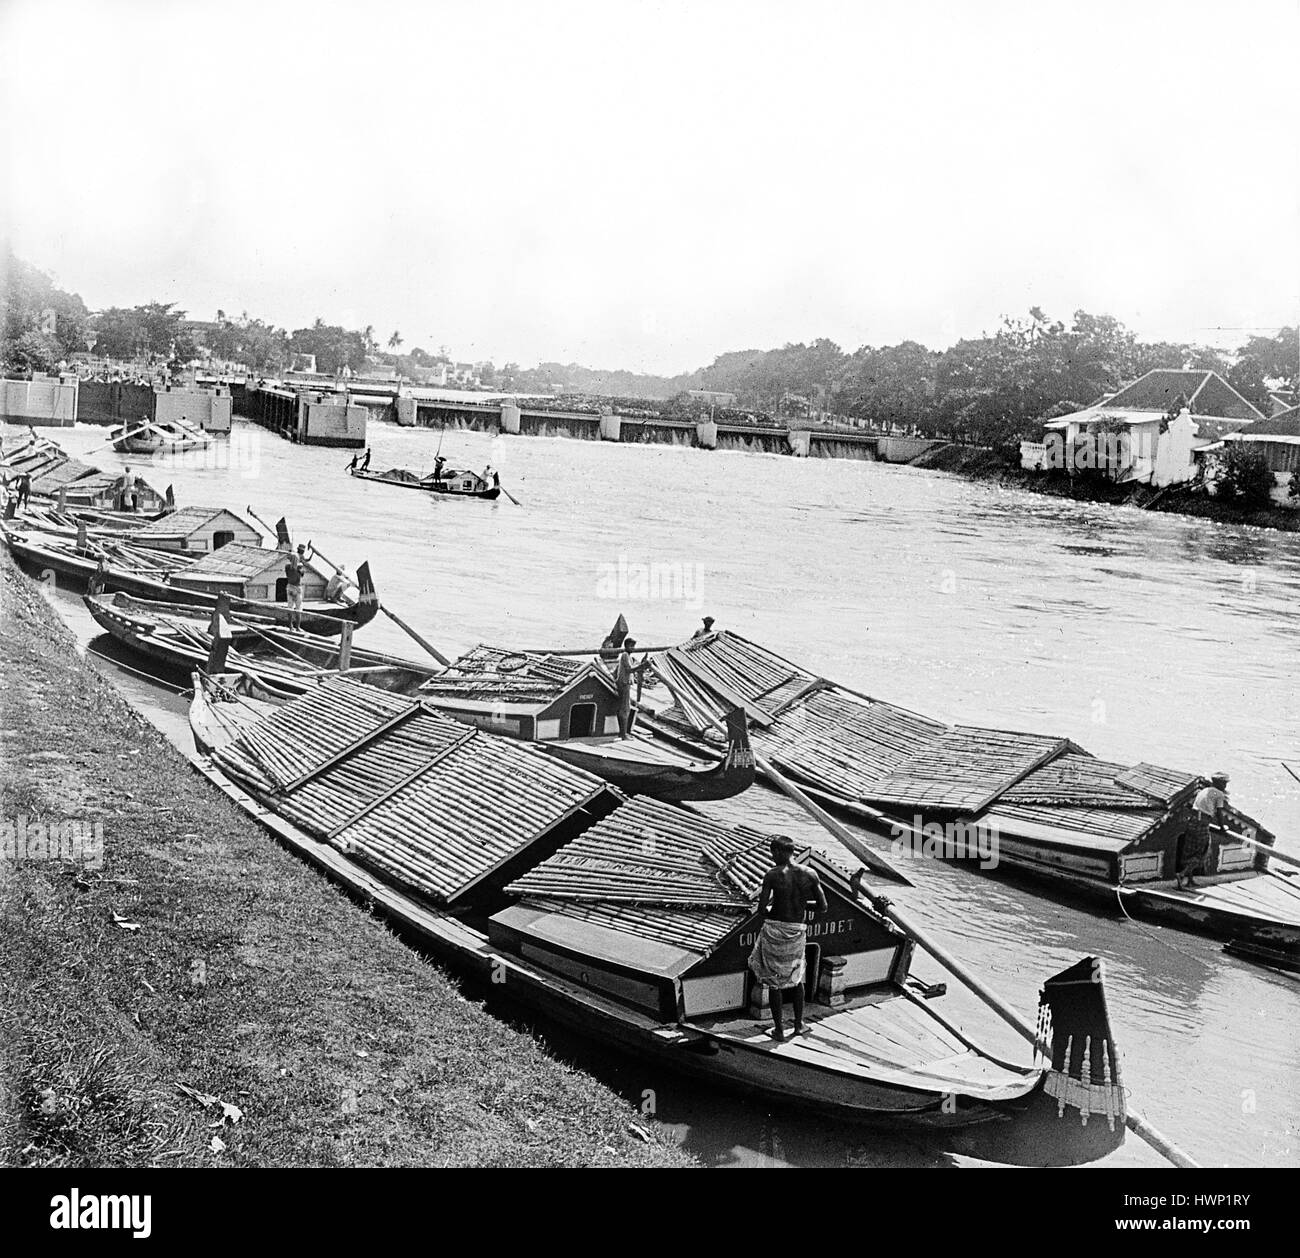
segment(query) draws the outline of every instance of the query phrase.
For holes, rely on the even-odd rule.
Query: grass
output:
[[[478,1166],[685,1166],[690,1159],[604,1086],[548,1056],[534,1039],[509,1027],[463,996],[451,979],[288,852],[200,778],[170,744],[77,656],[73,640],[35,586],[0,553],[0,822],[102,821],[105,860],[100,870],[42,859],[0,860],[0,1165],[61,1167],[363,1165]]]

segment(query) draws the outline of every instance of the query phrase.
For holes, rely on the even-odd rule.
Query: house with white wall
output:
[[[1021,442],[1021,466],[1027,470],[1100,471],[1116,483],[1147,484],[1158,487],[1190,481],[1197,473],[1196,450],[1262,419],[1261,413],[1214,371],[1156,369],[1114,394],[1083,409],[1045,422],[1042,440]]]

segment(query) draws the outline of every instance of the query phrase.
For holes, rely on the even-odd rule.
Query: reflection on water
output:
[[[347,479],[349,452],[293,446],[257,429],[245,429],[256,450],[251,469],[140,468],[160,488],[174,482],[180,503],[249,505],[267,521],[286,514],[297,540],[312,539],[337,562],[371,561],[382,598],[449,655],[481,641],[526,646],[595,644],[621,611],[642,643],[678,641],[704,615],[846,685],[943,719],[1068,736],[1100,757],[1231,773],[1234,797],[1300,852],[1300,787],[1282,767],[1300,768],[1300,716],[1293,664],[1300,592],[1300,537],[1042,497],[926,472],[871,463],[448,432],[442,454],[476,469],[490,462],[522,505],[457,502]],[[1211,940],[1125,920],[1109,907],[1053,898],[1044,887],[921,861],[905,863],[914,885],[895,898],[1031,1017],[1041,980],[1088,952],[1106,958],[1111,1011],[1134,1104],[1170,1136],[1209,1163],[1295,1165],[1300,1103],[1300,983],[1225,956]],[[924,1139],[835,1127],[785,1111],[776,1116],[627,1059],[571,1043],[541,1021],[542,1034],[639,1104],[646,1088],[683,1142],[710,1164],[944,1164],[980,1155],[978,1133]],[[823,842],[823,835],[784,798],[760,788],[707,810]],[[431,468],[439,434],[372,423],[373,467]],[[944,1012],[1009,1057],[1024,1060],[1023,1043],[951,984]],[[183,701],[119,673],[126,688],[175,739],[187,740]],[[662,566],[658,598],[605,598],[620,563]],[[122,459],[101,449],[102,429],[76,429],[57,438],[108,468]],[[382,618],[365,630],[366,641],[404,654],[420,649]],[[1156,1157],[1131,1138],[1111,1164],[1154,1164]],[[79,607],[66,606],[87,638],[94,627]],[[922,957],[921,977],[941,977]]]

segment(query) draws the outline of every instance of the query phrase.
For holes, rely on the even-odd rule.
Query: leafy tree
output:
[[[1275,481],[1266,459],[1260,452],[1251,449],[1245,442],[1229,442],[1221,460],[1221,471],[1217,480],[1216,497],[1222,502],[1248,511],[1269,506]]]
[[[7,361],[27,360],[33,355],[40,357],[45,351],[37,352],[37,342],[31,342],[20,352],[17,344],[28,334],[35,334],[47,340],[55,362],[87,348],[89,314],[79,295],[66,292],[55,285],[50,276],[20,259],[7,244],[0,260],[0,350]]]

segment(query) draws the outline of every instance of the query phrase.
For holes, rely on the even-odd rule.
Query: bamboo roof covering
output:
[[[626,933],[689,949],[705,955],[738,924],[754,912],[764,874],[772,867],[769,846],[774,836],[749,829],[725,827],[691,811],[645,797],[635,797],[506,888],[529,904]]]
[[[587,673],[596,671],[593,665],[579,658],[521,653],[480,644],[454,662],[420,688],[441,698],[462,698],[480,700],[498,700],[508,703],[543,704],[552,701]]]
[[[51,495],[57,493],[58,489],[89,477],[103,475],[100,470],[79,460],[69,458],[51,467],[32,473],[32,489],[34,493]]]
[[[1142,762],[1118,775],[1116,780],[1121,785],[1148,795],[1166,805],[1170,804],[1180,795],[1197,785],[1200,779],[1195,775]]]
[[[864,797],[874,802],[975,813],[988,806],[1017,781],[1046,760],[1062,753],[1069,746],[1065,739],[971,727],[957,727],[948,731],[864,792]]]
[[[343,677],[329,680],[242,731],[239,737],[213,754],[220,767],[261,793],[274,796],[276,811],[401,884],[444,904],[453,901],[503,862],[525,850],[571,814],[612,793],[602,780],[515,740],[501,739],[454,721],[415,702]]]
[[[999,798],[1005,802],[1062,806],[1127,808],[1150,809],[1152,801],[1150,796],[1119,784],[1118,779],[1128,768],[1120,763],[1107,762],[1077,753],[1068,753],[1035,770],[1005,791]]]
[[[255,577],[271,568],[283,568],[290,556],[290,552],[282,549],[270,549],[249,543],[232,542],[216,550],[203,554],[185,567],[186,576],[242,579]],[[309,562],[305,567],[310,571],[316,571]]]
[[[1078,844],[1079,836],[1085,836],[1105,847],[1122,848],[1141,838],[1165,815],[1162,809],[1129,809],[1074,807],[1053,807],[1030,804],[999,803],[984,819],[1006,835],[1014,834],[1018,821],[1060,832],[1062,842]]]

